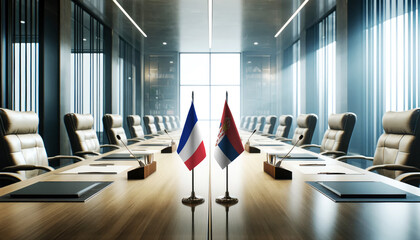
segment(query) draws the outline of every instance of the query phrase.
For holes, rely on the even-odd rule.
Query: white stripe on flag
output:
[[[196,123],[190,134],[186,143],[180,152],[179,155],[184,162],[188,160],[194,153],[197,149],[203,140],[200,133],[198,125],[198,122],[196,122]]]
[[[223,169],[231,163],[230,159],[223,153],[219,146],[216,146],[214,152],[214,157],[222,169]]]

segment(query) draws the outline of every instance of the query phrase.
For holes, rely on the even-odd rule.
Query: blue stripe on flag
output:
[[[197,118],[195,110],[193,103],[191,103],[191,106],[189,111],[187,117],[182,133],[177,150],[178,155],[182,150],[188,140],[189,137],[198,119]]]
[[[239,155],[238,153],[232,145],[227,136],[225,135],[222,139],[218,145],[221,150],[226,156],[227,157],[232,161],[238,157]]]

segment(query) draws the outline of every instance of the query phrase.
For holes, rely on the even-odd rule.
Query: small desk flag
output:
[[[204,145],[203,140],[200,134],[198,125],[198,121],[193,103],[192,102],[182,133],[177,150],[177,152],[189,170],[191,170],[195,167],[206,157],[206,153]]]
[[[217,141],[216,140],[216,145],[214,153],[214,157],[222,169],[223,169],[227,166],[241,154],[244,150],[240,137],[230,110],[226,100],[225,102],[224,109],[220,125],[220,128]]]

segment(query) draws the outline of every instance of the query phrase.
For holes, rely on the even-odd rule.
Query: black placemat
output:
[[[385,198],[371,197],[373,198],[365,197],[361,198],[353,197],[349,198],[345,197],[344,198],[339,196],[335,193],[326,188],[316,181],[308,181],[306,183],[323,194],[327,197],[335,202],[420,202],[420,196],[418,196],[403,190],[399,190],[406,194],[406,198]],[[327,181],[323,181],[321,182],[325,182]],[[393,188],[395,187],[389,186]],[[356,183],[360,183],[360,180],[359,182]]]
[[[4,195],[0,197],[0,202],[85,202],[103,189],[110,185],[113,182],[107,181],[59,181],[44,181],[42,182],[38,182],[23,188],[10,193]]]

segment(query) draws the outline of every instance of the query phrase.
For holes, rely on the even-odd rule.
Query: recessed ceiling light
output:
[[[173,61],[168,62],[171,64],[173,64]]]
[[[21,24],[25,24],[26,22],[23,20],[20,21]]]
[[[167,45],[167,42],[162,42],[163,45]]]
[[[253,62],[251,61],[246,62],[249,64],[250,64]]]
[[[133,24],[141,33],[144,37],[148,37],[147,36],[144,32],[135,22],[129,15],[122,7],[118,2],[117,0],[113,0],[114,4],[117,5],[117,6],[123,13]]]
[[[301,10],[307,3],[310,0],[305,0],[294,13],[287,21],[280,30],[276,33],[274,37],[278,37],[278,36],[287,26]]]
[[[83,41],[87,41],[87,39],[85,38],[83,38]]]
[[[256,45],[260,44],[257,42],[252,43],[255,45]]]

